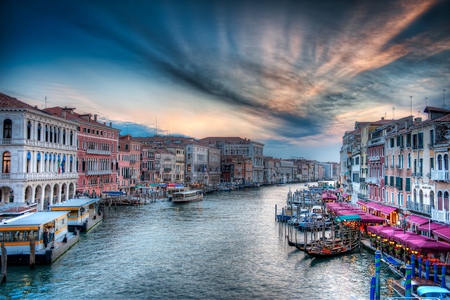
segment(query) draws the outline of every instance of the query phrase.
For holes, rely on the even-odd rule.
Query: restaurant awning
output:
[[[430,230],[432,231],[449,227],[446,225],[432,222],[430,223],[428,222],[418,227],[418,231],[426,232],[430,232]]]
[[[340,222],[343,221],[360,221],[361,219],[361,217],[359,215],[355,214],[353,215],[344,215],[337,217],[336,216],[336,221]]]
[[[364,206],[366,206],[367,202],[361,200],[357,200],[359,201],[356,201],[356,204]]]
[[[433,234],[445,240],[450,242],[450,227],[448,227],[439,229],[433,231]]]
[[[422,217],[414,215],[412,215],[407,218],[406,219],[407,222],[412,223],[418,226],[422,225],[429,222],[429,219],[427,218]]]
[[[397,209],[396,207],[387,206],[380,203],[374,202],[368,202],[370,203],[366,203],[366,206],[382,213],[388,215]]]

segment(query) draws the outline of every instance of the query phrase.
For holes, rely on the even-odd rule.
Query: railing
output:
[[[368,198],[367,195],[359,193],[357,195],[358,199],[365,200],[369,199]]]
[[[370,156],[369,159],[369,161],[379,161],[380,160],[380,156]]]
[[[35,181],[44,180],[67,179],[77,179],[78,177],[78,173],[61,173],[59,174],[55,172],[53,173],[3,173],[0,178],[3,180],[5,179],[12,180]]]
[[[431,206],[428,204],[420,203],[409,201],[406,202],[406,207],[408,210],[418,212],[427,214],[431,215],[432,206]]]
[[[432,209],[431,212],[431,219],[435,221],[441,222],[448,223],[450,222],[450,211]]]
[[[105,150],[90,149],[86,149],[86,153],[90,154],[107,155],[111,155],[112,153],[111,151]]]
[[[423,173],[421,172],[415,172],[417,173],[412,173],[412,177],[422,177],[423,175]]]
[[[48,148],[64,150],[74,151],[78,150],[76,146],[64,145],[56,143],[46,142],[42,141],[30,140],[25,140],[25,144],[31,146],[35,146]]]
[[[111,170],[88,170],[87,172],[86,170],[86,175],[90,176],[95,175],[108,175],[112,174],[113,171]]]
[[[367,183],[372,184],[378,184],[376,185],[380,184],[380,181],[378,177],[367,177],[366,180]]]
[[[431,171],[431,179],[437,181],[448,181],[450,177],[450,172],[447,170],[434,170],[436,171]]]

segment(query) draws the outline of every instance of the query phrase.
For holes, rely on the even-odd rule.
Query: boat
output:
[[[179,192],[190,190],[190,187],[182,185],[169,185],[167,188],[167,197],[168,201],[171,201],[173,197],[173,194]]]
[[[77,199],[71,199],[60,203],[54,204],[50,206],[50,211],[69,211],[68,222],[68,230],[71,232],[78,230],[82,232],[87,232],[103,220],[104,205],[100,202],[102,198],[79,198]]]
[[[7,252],[7,265],[50,264],[57,259],[76,243],[79,241],[79,235],[68,231],[68,211],[50,211],[48,212],[43,212],[27,213],[11,219],[3,220],[0,224],[0,236]],[[34,264],[32,257],[34,252]]]
[[[450,292],[447,288],[436,286],[421,286],[417,288],[417,294],[420,298],[421,299],[450,299]]]
[[[278,181],[276,185],[279,186],[286,186],[286,183],[282,181],[279,182]]]
[[[184,191],[173,193],[172,200],[173,203],[183,203],[188,202],[201,201],[203,198],[203,194],[201,190],[186,190],[188,191]]]
[[[405,276],[405,272],[406,268],[405,264],[402,262],[397,261],[396,259],[388,255],[387,255],[382,252],[381,255],[381,260],[388,265],[389,269],[396,275],[401,278]]]
[[[439,284],[433,281],[422,278],[416,277],[411,279],[411,295],[412,299],[418,299],[419,297],[417,291],[419,287],[439,287]],[[404,277],[403,279],[397,280],[393,280],[391,281],[390,286],[396,295],[400,297],[406,297],[406,290],[405,283],[406,285],[406,280]]]
[[[307,254],[313,257],[319,258],[323,258],[332,257],[348,253],[359,247],[360,242],[359,244],[358,240],[352,240],[349,244],[343,243],[337,243],[333,245],[328,242],[323,242],[309,248],[307,246],[304,250]]]

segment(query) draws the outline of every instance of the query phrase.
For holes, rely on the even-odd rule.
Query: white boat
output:
[[[172,196],[172,202],[177,203],[200,201],[203,199],[203,192],[200,190],[186,190],[188,191],[184,191],[173,193]]]
[[[89,231],[93,227],[103,220],[103,213],[104,205],[100,203],[101,198],[81,198],[77,199],[73,199],[49,206],[51,211],[69,211],[68,222],[68,230],[72,232],[79,230],[83,232]]]

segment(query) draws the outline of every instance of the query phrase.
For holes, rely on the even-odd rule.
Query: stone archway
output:
[[[8,186],[4,186],[0,187],[0,203],[7,203],[14,202],[14,193],[13,189]]]
[[[44,187],[44,191],[43,208],[45,210],[47,210],[50,204],[52,204],[51,201],[51,190],[52,190],[50,185],[48,184]]]
[[[26,203],[31,203],[33,199],[32,200],[33,192],[33,188],[32,186],[28,186],[25,188],[25,192],[24,199]]]
[[[43,197],[42,191],[42,187],[41,185],[37,185],[35,188],[34,193],[34,199],[35,203],[37,203],[40,210],[43,210],[43,200],[42,195]]]

